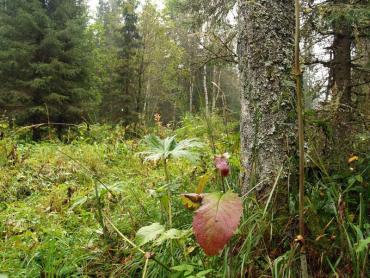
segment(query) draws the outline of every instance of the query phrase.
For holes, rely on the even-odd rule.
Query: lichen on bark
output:
[[[292,69],[294,29],[294,3],[290,0],[259,0],[254,1],[238,0],[239,18],[239,39],[238,44],[240,75],[242,82],[241,105],[241,157],[244,170],[242,174],[244,192],[258,184],[257,190],[262,193],[272,187],[279,169],[284,165],[283,177],[288,176],[288,160],[293,154],[293,146],[296,140],[295,129],[294,83],[292,79]]]

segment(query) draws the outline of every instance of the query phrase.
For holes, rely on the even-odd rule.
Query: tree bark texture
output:
[[[272,188],[280,168],[284,167],[280,178],[285,179],[289,171],[289,159],[293,154],[293,148],[296,140],[295,129],[295,110],[294,83],[292,79],[292,74],[294,31],[294,0],[264,0],[254,1],[238,0],[239,14],[239,38],[238,45],[240,74],[242,84],[241,103],[241,156],[243,169],[242,178],[242,186],[244,192],[256,186],[258,192],[262,194]]]
[[[344,17],[340,17],[332,22],[332,26],[334,34],[332,47],[333,55],[333,59],[331,62],[332,82],[331,87],[332,97],[333,117],[331,125],[332,127],[332,146],[329,154],[330,168],[335,169],[340,169],[346,167],[346,161],[348,157],[353,150],[353,141],[354,137],[352,135],[355,131],[355,123],[352,117],[356,109],[355,105],[352,101],[352,89],[351,91],[352,81],[351,50],[353,40],[352,27],[350,22]],[[344,5],[349,4],[349,0],[334,0],[333,5]]]

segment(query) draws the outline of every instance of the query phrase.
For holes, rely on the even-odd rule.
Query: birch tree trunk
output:
[[[211,112],[213,113],[215,112],[216,104],[216,89],[217,89],[215,84],[218,84],[216,78],[217,71],[217,67],[215,66],[213,66],[212,83],[212,99]]]
[[[295,141],[295,113],[294,84],[292,80],[292,73],[294,30],[294,2],[290,0],[266,0],[252,1],[238,0],[239,14],[239,40],[238,44],[240,73],[242,85],[241,104],[241,157],[244,170],[242,177],[243,188],[244,192],[257,185],[258,195],[262,197],[265,192],[270,190],[278,178],[280,184],[289,174],[289,159],[293,154],[293,149]]]
[[[205,64],[203,67],[203,85],[205,101],[205,112],[208,117],[209,114],[209,100],[207,84],[207,67]]]
[[[207,67],[206,62],[203,67],[203,71],[202,75],[203,81],[203,85],[205,104],[205,111],[207,117],[209,114],[209,97],[207,83]],[[202,25],[202,32],[201,41],[201,45],[207,45],[207,37],[206,33],[208,29],[208,24],[207,22]]]

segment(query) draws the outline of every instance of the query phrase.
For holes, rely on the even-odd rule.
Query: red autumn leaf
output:
[[[233,235],[239,225],[243,208],[241,199],[237,194],[230,192],[224,194],[216,193],[203,194],[203,199],[201,207],[196,211],[193,220],[193,231],[198,242],[208,256],[213,256],[218,254],[224,247]]]
[[[229,175],[230,169],[230,165],[229,167],[227,156],[225,155],[219,155],[221,156],[216,156],[214,159],[215,165],[216,167],[219,171],[221,175],[221,176],[225,177]]]

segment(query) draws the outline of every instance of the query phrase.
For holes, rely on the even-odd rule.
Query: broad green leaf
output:
[[[146,158],[143,159],[146,161],[151,161],[166,160],[172,158],[176,159],[181,158],[185,158],[191,160],[197,159],[198,155],[191,149],[201,147],[203,146],[203,144],[194,139],[187,139],[177,142],[175,136],[165,138],[161,140],[158,136],[152,135],[147,135],[143,141],[145,145],[145,151],[138,153]]]
[[[230,192],[224,193],[226,194],[214,193],[204,194],[201,207],[196,211],[193,220],[193,231],[198,242],[208,256],[213,256],[218,254],[220,250],[222,250],[234,233],[239,225],[243,208],[241,199],[237,194]]]
[[[138,245],[141,246],[149,242],[154,240],[164,232],[165,230],[164,226],[158,223],[153,223],[153,224],[141,228],[137,231],[135,240]]]
[[[189,232],[189,230],[181,230],[175,229],[171,229],[166,231],[156,240],[155,244],[158,245],[162,244],[163,242],[167,240],[180,239],[188,236]]]
[[[357,246],[356,251],[358,253],[360,253],[366,250],[366,248],[368,248],[370,244],[370,237],[368,237],[368,238],[360,240]]]
[[[191,274],[194,270],[194,266],[186,264],[182,264],[182,265],[175,266],[170,269],[177,271],[178,272],[184,272],[184,276],[187,276]]]
[[[202,278],[207,276],[206,275],[212,272],[214,270],[210,269],[207,269],[209,270],[204,270],[196,274],[196,277]]]

